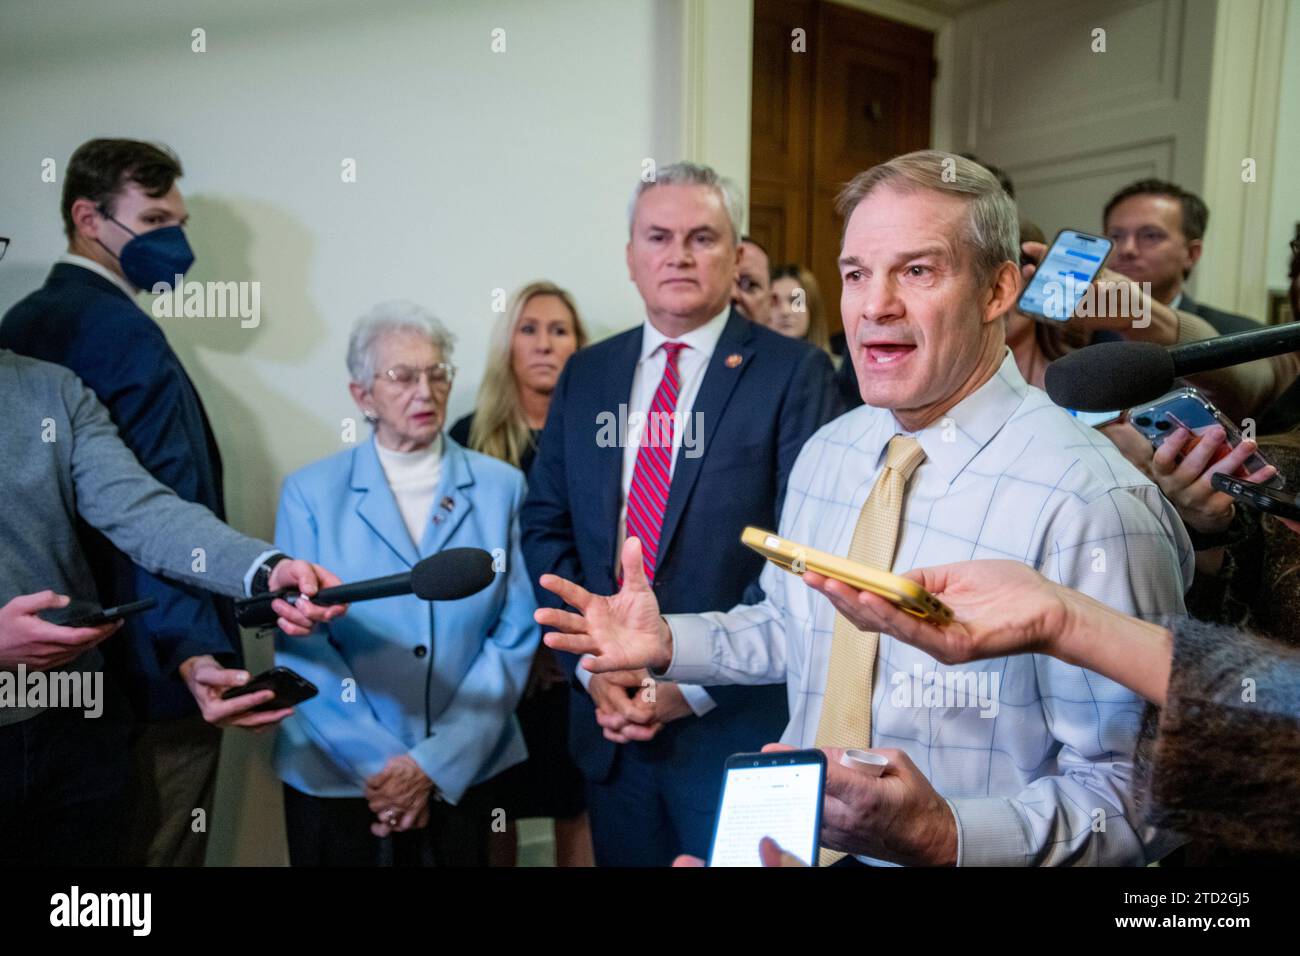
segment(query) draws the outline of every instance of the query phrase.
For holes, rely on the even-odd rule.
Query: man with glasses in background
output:
[[[1259,330],[1260,323],[1247,317],[1223,311],[1197,302],[1183,289],[1203,251],[1203,241],[1208,222],[1208,209],[1200,197],[1173,183],[1154,179],[1146,179],[1128,185],[1115,194],[1106,205],[1103,216],[1104,234],[1115,244],[1108,265],[1117,272],[1137,282],[1150,284],[1150,296],[1165,305],[1200,316],[1222,334]]]

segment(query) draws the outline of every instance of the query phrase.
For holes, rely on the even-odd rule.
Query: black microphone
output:
[[[1046,391],[1056,405],[1080,411],[1115,411],[1130,408],[1156,399],[1172,390],[1177,378],[1245,363],[1300,349],[1300,322],[1237,333],[1168,348],[1149,342],[1106,342],[1088,346],[1066,355],[1050,364],[1045,375]]]
[[[318,605],[342,604],[413,593],[424,601],[448,601],[461,599],[479,592],[491,582],[495,574],[492,557],[487,551],[477,548],[452,548],[440,552],[420,561],[408,572],[321,589],[309,600]],[[235,612],[238,623],[246,627],[262,627],[274,624],[278,616],[271,607],[273,601],[282,598],[292,603],[300,596],[296,589],[289,588],[235,601]]]

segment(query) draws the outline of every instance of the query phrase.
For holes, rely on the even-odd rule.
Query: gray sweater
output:
[[[238,597],[244,593],[244,579],[257,557],[273,546],[234,531],[201,506],[184,501],[150,475],[121,441],[106,409],[69,369],[0,350],[0,606],[19,595],[50,589],[78,598],[96,600],[94,580],[81,550],[76,531],[77,516],[102,532],[122,551],[147,570],[221,594]],[[0,707],[0,727],[35,716],[37,708]],[[94,649],[63,669],[75,671],[100,670],[102,660]]]

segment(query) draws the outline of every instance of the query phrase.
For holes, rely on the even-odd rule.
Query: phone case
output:
[[[1195,435],[1178,458],[1179,463],[1198,444],[1205,431],[1217,424],[1224,428],[1228,440],[1216,455],[1215,461],[1221,460],[1242,441],[1241,433],[1234,423],[1194,387],[1184,387],[1171,392],[1149,405],[1133,409],[1129,413],[1129,421],[1157,450],[1180,425],[1187,427]],[[1273,464],[1264,456],[1256,451],[1232,477],[1245,478],[1266,465]],[[1284,484],[1284,477],[1279,473],[1263,485],[1272,488],[1281,488]]]
[[[950,623],[954,617],[950,609],[918,584],[908,579],[815,549],[788,541],[768,531],[751,526],[744,529],[741,542],[791,573],[800,574],[807,570],[838,580],[855,588],[872,592],[890,601],[908,613],[939,625]]]

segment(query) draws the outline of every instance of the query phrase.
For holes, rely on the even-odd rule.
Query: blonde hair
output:
[[[783,278],[793,278],[804,293],[804,303],[808,316],[808,327],[803,339],[831,355],[828,321],[819,285],[814,274],[802,265],[792,263],[771,269],[770,277],[773,284]]]
[[[980,282],[987,282],[1004,262],[1019,263],[1018,219],[1015,203],[992,173],[978,163],[957,155],[936,150],[922,150],[899,156],[859,174],[847,184],[837,198],[836,210],[843,216],[845,232],[853,210],[878,186],[883,185],[906,192],[924,189],[958,197],[967,201],[967,216],[964,237],[973,255],[973,267]]]
[[[554,295],[563,302],[572,315],[577,348],[587,345],[588,337],[572,294],[550,281],[540,280],[526,285],[515,293],[507,310],[496,323],[490,343],[488,359],[480,389],[468,443],[470,448],[519,467],[523,457],[533,441],[530,426],[524,414],[519,395],[519,384],[514,371],[512,350],[515,333],[527,303],[539,295]]]

